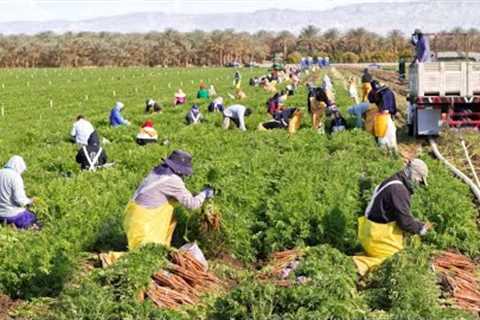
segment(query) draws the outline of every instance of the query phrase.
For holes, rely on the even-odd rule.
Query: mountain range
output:
[[[87,31],[92,32],[100,32],[143,33],[151,31],[161,31],[170,28],[183,32],[197,30],[210,31],[218,29],[222,30],[230,28],[240,31],[255,32],[261,30],[275,31],[288,30],[294,33],[299,33],[306,25],[314,25],[324,31],[333,27],[343,31],[353,28],[363,27],[370,31],[385,34],[394,29],[400,30],[406,34],[410,34],[415,28],[420,28],[426,32],[436,32],[461,27],[465,29],[480,28],[480,19],[476,16],[480,10],[480,2],[463,0],[458,1],[424,1],[395,3],[391,2],[357,4],[339,7],[322,11],[309,11],[307,7],[300,10],[285,10],[273,9],[257,11],[252,13],[233,13],[188,15],[184,14],[167,14],[159,12],[146,12],[107,17],[78,21],[64,21],[60,20],[40,22],[24,21],[0,23],[0,34],[33,34],[48,31],[58,33]]]

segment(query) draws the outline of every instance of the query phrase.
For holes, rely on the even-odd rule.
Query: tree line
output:
[[[135,33],[126,34],[105,32],[94,33],[88,32],[56,34],[52,32],[46,32],[33,35],[0,35],[0,67],[6,68],[20,67],[24,68],[35,67],[138,66],[218,66],[233,62],[247,63],[253,61],[260,62],[272,59],[274,54],[281,53],[289,63],[297,63],[302,56],[323,57],[328,55],[333,62],[395,62],[400,57],[410,58],[414,52],[409,40],[409,36],[398,30],[393,30],[384,36],[369,31],[363,28],[353,29],[343,33],[334,28],[322,32],[314,26],[307,26],[297,36],[288,31],[275,32],[261,31],[255,33],[237,32],[232,29],[208,32],[198,31],[182,33],[172,29],[163,32]],[[451,50],[460,50],[466,41],[460,37],[460,39],[435,41],[435,46],[443,46]],[[470,50],[480,43],[480,31],[468,29]],[[465,31],[457,27],[453,32],[460,33]]]

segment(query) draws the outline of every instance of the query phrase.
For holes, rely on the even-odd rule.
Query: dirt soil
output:
[[[9,320],[14,319],[9,316],[9,312],[13,310],[16,306],[20,304],[20,301],[15,301],[9,298],[8,296],[0,294],[0,320]]]

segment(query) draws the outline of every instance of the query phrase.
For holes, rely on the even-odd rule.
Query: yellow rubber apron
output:
[[[358,219],[358,238],[365,252],[353,257],[353,259],[358,271],[362,275],[364,275],[375,267],[379,265],[387,258],[393,255],[403,249],[403,232],[398,226],[396,222],[393,222],[385,224],[376,223],[372,221],[368,220],[368,215],[377,196],[388,187],[395,184],[402,184],[400,181],[396,180],[388,183],[379,190],[379,185],[375,190],[374,194],[367,208],[365,216]]]
[[[145,208],[132,201],[130,201],[125,211],[124,226],[127,236],[129,250],[135,249],[149,243],[161,244],[166,246],[170,246],[174,230],[177,222],[174,216],[174,205],[168,202],[158,208],[150,209]]]

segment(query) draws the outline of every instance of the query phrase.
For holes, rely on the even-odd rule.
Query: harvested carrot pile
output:
[[[295,270],[299,263],[299,259],[303,254],[302,250],[294,249],[295,250],[290,250],[278,252],[272,254],[268,263],[264,270],[260,273],[259,278],[261,280],[276,279],[273,281],[275,285],[286,287],[290,286],[290,282],[286,279],[290,273]]]
[[[452,252],[443,252],[433,260],[434,269],[441,274],[441,284],[451,297],[454,304],[459,308],[477,313],[480,313],[480,289],[479,282],[476,276],[476,266],[472,260],[462,255]]]
[[[175,252],[171,254],[171,263],[167,266],[166,270],[162,270],[156,273],[152,276],[152,281],[145,295],[152,300],[158,307],[163,308],[174,309],[186,304],[193,304],[197,303],[200,296],[205,293],[218,289],[222,287],[222,282],[213,274],[208,272],[205,266],[196,260],[192,255],[187,252]]]

